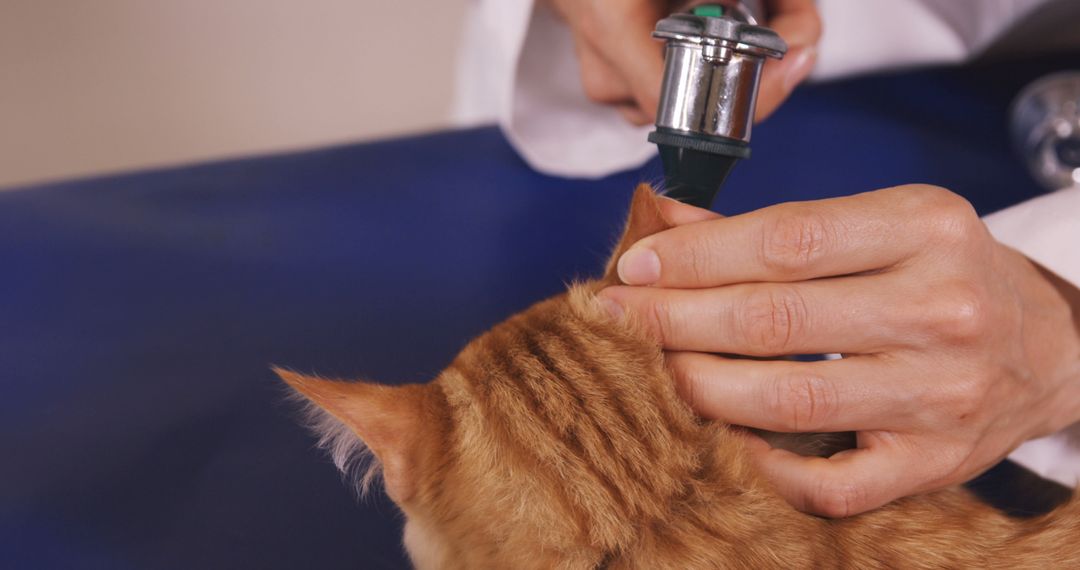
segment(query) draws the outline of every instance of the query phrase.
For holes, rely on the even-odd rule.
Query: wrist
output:
[[[1063,330],[1069,346],[1080,346],[1080,288],[1038,264],[1032,262],[1043,277],[1049,282],[1061,299],[1063,304],[1063,310],[1068,312],[1066,319],[1072,326]],[[1062,362],[1059,373],[1063,376],[1062,382],[1071,387],[1075,392],[1080,392],[1080,350],[1071,353],[1071,358],[1068,352]],[[1080,402],[1074,408],[1065,425],[1070,425],[1080,421]]]
[[[1038,385],[1050,387],[1045,408],[1045,423],[1033,437],[1049,435],[1080,421],[1080,290],[1076,286],[1035,262],[1017,253],[1030,268],[1031,284],[1027,289],[1029,294],[1025,302],[1025,316],[1021,326],[1025,349],[1034,370]]]

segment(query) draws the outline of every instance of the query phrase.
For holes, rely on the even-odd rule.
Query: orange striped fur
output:
[[[902,500],[870,513],[839,521],[800,514],[778,497],[750,466],[739,434],[723,424],[698,420],[676,394],[659,348],[629,322],[615,322],[592,297],[601,286],[616,282],[611,264],[603,279],[574,286],[566,294],[538,303],[477,338],[430,384],[395,387],[325,380],[279,371],[285,381],[314,404],[324,443],[344,466],[367,445],[383,467],[386,490],[407,516],[405,543],[417,568],[472,569],[921,568],[1080,568],[1080,510],[1075,502],[1048,516],[1024,522],[1006,518],[958,488]],[[635,194],[628,227],[614,257],[637,239],[666,228],[651,189],[642,186]]]

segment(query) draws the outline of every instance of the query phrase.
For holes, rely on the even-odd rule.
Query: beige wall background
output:
[[[440,128],[449,125],[458,39],[467,0],[413,0],[409,2],[355,0],[0,0],[0,188],[63,178],[340,143]]]

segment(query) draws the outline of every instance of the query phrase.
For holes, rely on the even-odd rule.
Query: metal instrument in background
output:
[[[1080,71],[1058,73],[1040,79],[1025,88],[1017,97],[1013,105],[1011,124],[1012,138],[1036,180],[1049,191],[1080,186]]]
[[[652,36],[666,40],[665,67],[655,129],[647,138],[658,146],[664,169],[667,195],[697,206],[708,207],[737,160],[750,157],[749,143],[762,67],[767,58],[782,58],[787,49],[786,43],[771,29],[758,25],[759,2],[745,1],[737,4],[709,4],[696,6],[688,12],[671,15],[658,23]]]

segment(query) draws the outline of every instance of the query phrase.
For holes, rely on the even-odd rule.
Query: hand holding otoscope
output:
[[[658,21],[701,2],[675,2],[668,0],[547,0],[566,23],[573,38],[585,94],[592,100],[618,109],[629,122],[639,125],[650,125],[655,122],[664,70],[665,42],[656,40],[652,36]],[[758,22],[775,31],[788,44],[788,52],[782,60],[768,59],[762,69],[756,104],[756,120],[760,120],[773,112],[809,73],[815,61],[815,47],[821,35],[821,24],[814,0],[750,0],[740,12],[754,15]],[[738,2],[720,2],[725,6],[737,6]]]

